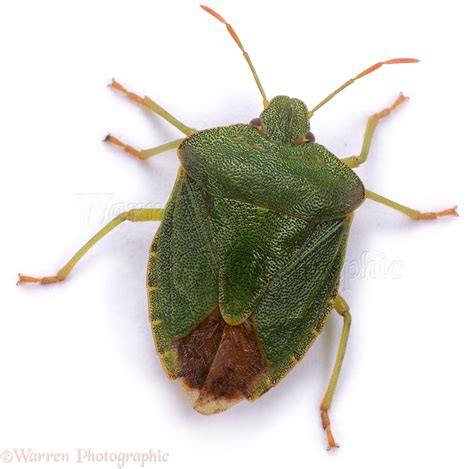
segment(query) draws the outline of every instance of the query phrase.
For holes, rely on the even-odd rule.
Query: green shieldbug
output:
[[[232,27],[216,11],[201,7],[224,24],[247,61],[263,99],[263,111],[248,124],[239,124],[199,131],[185,125],[149,98],[135,95],[113,80],[111,86],[141,105],[156,113],[183,132],[184,138],[140,152],[110,135],[105,139],[140,159],[145,159],[176,147],[181,166],[172,192],[165,209],[133,209],[116,217],[85,244],[56,275],[41,278],[20,275],[19,283],[33,282],[48,284],[64,280],[75,265],[92,246],[123,221],[162,221],[150,249],[147,279],[150,321],[157,351],[168,377],[179,380],[189,394],[196,410],[205,414],[220,412],[243,399],[254,400],[277,384],[303,356],[323,328],[333,308],[343,317],[343,327],[335,364],[320,410],[329,448],[337,446],[331,431],[328,412],[341,369],[351,322],[348,305],[337,291],[353,213],[367,198],[386,205],[416,220],[430,220],[441,216],[456,215],[456,208],[426,213],[406,207],[367,190],[353,169],[366,161],[376,124],[406,99],[402,94],[387,108],[369,117],[360,155],[340,159],[316,142],[308,124],[314,113],[346,87],[385,64],[414,63],[417,59],[393,59],[376,63],[346,82],[309,111],[301,100],[280,95],[268,101],[252,62]]]

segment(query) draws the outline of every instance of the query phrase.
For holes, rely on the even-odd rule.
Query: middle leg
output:
[[[418,210],[405,206],[371,191],[366,190],[366,197],[369,199],[387,206],[404,214],[415,220],[433,220],[440,217],[445,216],[458,216],[457,210],[456,206],[436,212],[421,212]]]
[[[163,220],[164,209],[144,209],[134,209],[121,213],[106,225],[99,231],[85,244],[76,252],[73,256],[55,275],[42,277],[35,277],[27,275],[23,275],[19,274],[17,285],[25,283],[37,283],[44,285],[64,281],[67,277],[72,269],[85,254],[98,242],[107,234],[123,222],[128,221],[134,222],[159,221]]]
[[[108,134],[103,141],[117,146],[129,154],[141,160],[143,160],[164,152],[178,147],[183,140],[184,139],[178,139],[149,149],[143,150],[139,150],[129,145],[124,143],[120,140],[110,134]]]

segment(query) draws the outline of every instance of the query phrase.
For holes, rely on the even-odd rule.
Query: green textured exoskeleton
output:
[[[152,248],[149,269],[150,309],[157,346],[171,377],[181,376],[182,359],[175,341],[187,336],[216,309],[227,325],[238,326],[246,323],[255,331],[256,343],[265,363],[265,372],[257,368],[252,382],[245,382],[245,389],[234,389],[232,399],[224,400],[216,390],[196,401],[196,409],[204,413],[213,413],[244,397],[253,399],[273,385],[299,360],[323,326],[337,294],[337,285],[344,257],[351,214],[364,201],[364,187],[353,171],[323,147],[315,143],[294,144],[295,140],[307,133],[308,121],[306,106],[299,100],[276,96],[261,116],[261,130],[249,125],[234,125],[195,133],[183,141],[177,150],[183,169],[180,173]],[[290,116],[290,124],[283,128],[278,124]]]
[[[329,447],[337,446],[331,431],[328,412],[341,368],[351,321],[348,306],[337,290],[344,260],[349,230],[354,211],[368,198],[389,206],[415,219],[431,219],[456,213],[454,208],[438,212],[423,213],[399,204],[367,190],[352,169],[365,161],[376,124],[406,99],[402,95],[389,107],[369,118],[360,155],[339,159],[316,141],[308,123],[314,112],[347,86],[385,64],[410,63],[417,59],[393,59],[375,64],[345,83],[310,111],[301,100],[278,95],[269,102],[249,57],[232,27],[216,12],[207,7],[202,7],[225,25],[247,60],[263,98],[263,112],[248,124],[239,124],[199,131],[185,125],[147,97],[141,98],[113,80],[112,87],[161,116],[184,133],[187,137],[147,150],[139,151],[109,135],[107,140],[142,160],[175,147],[181,164],[174,188],[165,209],[137,209],[119,215],[87,242],[56,275],[48,277],[20,276],[19,282],[51,283],[64,280],[81,257],[108,232],[124,221],[162,221],[150,250],[147,280],[150,319],[156,347],[168,376],[179,379],[190,395],[194,408],[203,414],[212,414],[226,409],[242,399],[254,400],[280,381],[302,357],[323,328],[333,308],[345,319],[335,365],[321,408],[321,416]]]

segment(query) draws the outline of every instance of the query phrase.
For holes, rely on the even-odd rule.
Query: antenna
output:
[[[316,111],[329,101],[340,92],[353,83],[357,80],[371,73],[384,65],[394,64],[411,63],[416,63],[420,61],[418,59],[410,58],[396,58],[377,63],[373,65],[349,80],[342,85],[324,99],[311,110],[308,114],[309,119],[313,116]]]
[[[224,18],[212,9],[204,5],[200,5],[200,7],[219,21],[225,25],[229,33],[232,37],[242,52],[244,57],[248,64],[251,70],[256,83],[262,96],[264,108],[268,107],[268,100],[264,91],[262,85],[254,67],[248,54],[245,50],[239,38],[234,30],[230,24],[226,22]]]

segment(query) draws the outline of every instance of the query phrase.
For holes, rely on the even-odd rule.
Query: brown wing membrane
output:
[[[173,347],[177,350],[180,367],[179,377],[184,388],[189,391],[195,409],[204,414],[211,414],[225,410],[242,399],[249,397],[251,385],[270,370],[263,358],[257,342],[253,324],[250,319],[237,326],[228,325],[223,319],[217,306],[190,334],[174,343]]]

